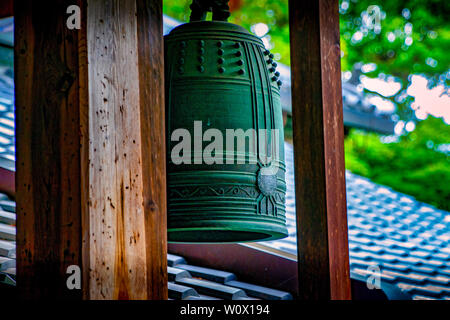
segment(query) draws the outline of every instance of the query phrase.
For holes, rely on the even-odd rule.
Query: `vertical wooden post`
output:
[[[13,0],[3,0],[1,4],[0,5],[0,18],[9,17],[13,16],[13,9],[14,5],[13,4]]]
[[[345,180],[343,116],[340,59],[338,0],[295,1],[290,0],[289,7],[291,54],[293,122],[295,164],[299,283],[299,296],[303,299],[351,299],[350,287]]]
[[[29,0],[18,1],[14,2],[15,24],[15,76],[16,164],[17,240],[17,281],[20,297],[29,298],[49,297],[58,298],[81,298],[81,290],[68,290],[66,284],[66,270],[69,265],[81,265],[81,200],[83,191],[80,184],[81,168],[80,145],[83,139],[79,130],[84,125],[80,117],[86,98],[83,93],[82,75],[86,72],[85,55],[79,54],[82,46],[85,29],[78,31],[69,30],[66,26],[66,8],[74,2],[83,7],[81,1],[54,1],[49,5]]]
[[[84,267],[90,270],[89,298],[98,299],[167,299],[167,267],[165,161],[164,103],[163,96],[163,54],[161,1],[139,0],[135,1],[123,0],[104,1],[100,0],[89,0],[87,11],[87,40],[89,67],[89,179],[90,263]]]
[[[162,0],[138,0],[137,5],[137,31],[140,85],[140,108],[141,116],[140,120],[142,139],[141,138],[143,181],[143,202],[144,204],[147,248],[147,279],[153,285],[148,287],[148,297],[152,299],[167,299],[167,241],[166,174],[165,121],[164,80],[163,32],[162,15]]]
[[[121,0],[56,1],[50,5],[23,0],[15,3],[15,34],[17,150],[17,173],[16,177],[18,218],[17,239],[18,286],[22,297],[42,297],[100,299],[167,299],[167,265],[165,167],[165,153],[163,80],[162,1],[138,0],[133,1]],[[82,290],[68,290],[66,268],[73,264],[80,266],[83,274]],[[74,4],[80,5],[83,27],[79,30],[70,30],[66,28],[67,7]]]

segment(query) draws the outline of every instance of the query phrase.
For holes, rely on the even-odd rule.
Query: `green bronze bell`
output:
[[[279,239],[287,236],[285,221],[285,190],[284,135],[278,76],[272,54],[264,48],[262,41],[243,28],[225,21],[229,15],[226,9],[212,7],[214,21],[204,21],[206,15],[198,1],[193,1],[191,22],[178,27],[165,37],[165,66],[167,126],[168,241],[173,242],[247,242]]]

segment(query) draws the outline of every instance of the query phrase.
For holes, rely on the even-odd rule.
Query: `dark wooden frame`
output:
[[[15,1],[15,50],[16,144],[16,189],[17,223],[17,282],[20,297],[29,298],[56,297],[81,299],[81,290],[68,291],[66,285],[66,268],[70,265],[81,265],[81,228],[82,220],[81,209],[82,199],[80,146],[83,140],[79,133],[82,125],[80,115],[87,99],[84,95],[80,76],[86,72],[84,68],[87,64],[79,53],[79,44],[83,42],[84,32],[71,32],[65,26],[65,16],[59,13],[65,11],[69,1],[59,1],[51,6],[46,6],[34,1]]]
[[[299,298],[304,299],[351,299],[348,245],[346,199],[344,151],[344,137],[339,36],[338,0],[302,1],[290,0],[289,4],[292,88],[292,105],[296,198],[299,288]]]
[[[14,1],[12,0],[3,0],[1,5],[0,6],[0,18],[10,17],[13,16],[14,11],[13,13]]]

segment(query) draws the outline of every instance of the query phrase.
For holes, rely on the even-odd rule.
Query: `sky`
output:
[[[431,88],[428,87],[429,82],[427,78],[421,75],[412,74],[410,77],[410,82],[405,93],[415,99],[411,106],[417,119],[422,120],[426,119],[430,115],[438,118],[442,118],[446,123],[450,125],[450,96],[448,91],[442,83]],[[372,78],[362,75],[361,82],[367,90],[379,93],[382,97],[378,96],[371,97],[371,102],[378,108],[383,111],[388,112],[395,109],[395,105],[390,100],[382,98],[385,97],[390,97],[398,93],[402,88],[401,84],[391,77],[387,79]]]
[[[447,124],[450,124],[450,98],[448,90],[446,90],[443,84],[438,85],[430,89],[427,87],[428,81],[425,77],[418,75],[411,75],[411,83],[407,90],[407,94],[415,98],[414,102],[411,104],[411,108],[415,110],[415,114],[418,119],[425,119],[429,115],[436,117],[442,117]]]

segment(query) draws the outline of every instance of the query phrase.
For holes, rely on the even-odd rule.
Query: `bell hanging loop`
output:
[[[190,6],[191,11],[190,22],[199,21],[205,21],[208,12],[212,12],[212,20],[219,21],[227,21],[230,15],[229,8],[228,4],[229,0],[194,0]]]

